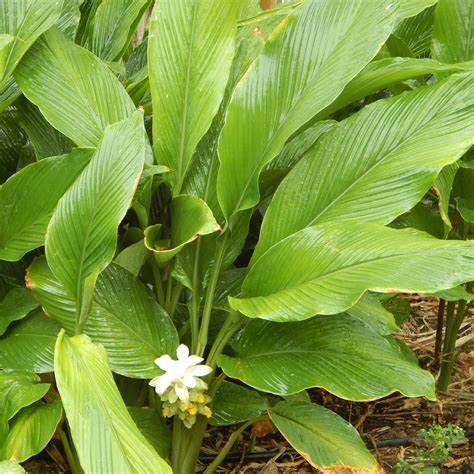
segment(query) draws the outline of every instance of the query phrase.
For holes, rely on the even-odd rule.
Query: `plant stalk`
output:
[[[437,383],[437,389],[441,391],[446,391],[449,385],[456,357],[455,346],[459,329],[467,313],[468,308],[467,301],[463,300],[459,300],[456,315],[451,314],[451,321],[447,321],[447,324],[449,323],[449,331],[447,326],[446,331],[443,350],[443,359],[441,365],[439,377]],[[448,304],[448,314],[450,309]]]
[[[84,471],[82,469],[79,462],[74,454],[69,442],[68,438],[66,434],[62,429],[58,428],[57,430],[61,440],[68,464],[71,470],[72,474],[83,474]]]
[[[440,298],[439,303],[437,317],[437,321],[436,336],[434,352],[434,360],[437,365],[440,358],[442,347],[443,327],[444,319],[444,315],[446,304],[446,300]]]
[[[248,421],[243,424],[235,431],[231,434],[228,440],[222,449],[210,465],[206,469],[203,474],[210,474],[214,473],[219,466],[232,448],[244,430],[249,426],[259,421],[266,419],[268,415],[263,415]]]
[[[207,290],[202,319],[195,353],[201,357],[204,353],[208,339],[208,333],[216,287],[226,248],[228,233],[226,231],[217,241],[213,265]]]
[[[216,361],[218,356],[222,352],[226,345],[229,340],[235,333],[245,322],[245,318],[237,312],[233,311],[228,316],[219,331],[209,353],[206,363],[208,365],[214,369],[216,365]]]

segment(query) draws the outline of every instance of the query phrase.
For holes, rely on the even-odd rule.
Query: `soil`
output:
[[[310,394],[313,401],[333,410],[353,424],[367,443],[372,445],[371,450],[386,473],[392,473],[397,462],[413,453],[413,441],[421,428],[428,428],[433,424],[444,426],[450,423],[470,430],[471,436],[455,446],[449,458],[440,469],[445,473],[474,473],[473,436],[474,420],[474,352],[465,352],[460,355],[455,367],[448,393],[438,393],[438,402],[430,402],[422,398],[407,398],[397,394],[369,403],[359,403],[342,400],[322,390],[314,389]],[[278,434],[270,433],[256,439],[253,448],[249,428],[243,434],[232,450],[234,461],[222,464],[217,473],[260,473],[265,474],[316,473],[321,472],[312,467]],[[433,358],[436,324],[437,301],[417,296],[406,296],[411,305],[412,316],[402,327],[402,332],[397,336],[408,344],[425,367],[436,375]],[[44,453],[23,464],[28,473],[49,474],[69,472],[57,440],[53,440]],[[233,429],[213,428],[206,435],[202,452],[203,457],[215,456],[228,438]],[[474,314],[472,310],[461,327],[459,338],[460,344],[472,336]],[[372,447],[392,439],[400,445],[393,447]],[[203,463],[198,466],[197,472],[203,472],[207,464]]]

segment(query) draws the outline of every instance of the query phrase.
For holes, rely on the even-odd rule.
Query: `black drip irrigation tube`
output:
[[[273,458],[277,459],[288,454],[295,457],[302,457],[297,451],[290,449],[283,451],[277,451],[279,450],[258,453],[254,452],[247,453],[243,456],[240,454],[230,454],[225,457],[222,462],[237,462],[242,460],[245,461],[267,461]],[[383,448],[409,446],[416,443],[413,438],[395,438],[397,439],[382,440],[374,442],[370,441],[365,442],[368,448]],[[217,457],[214,455],[201,454],[199,457],[199,461],[206,464],[211,463]],[[474,437],[474,427],[464,429],[464,435],[466,438],[470,438]]]

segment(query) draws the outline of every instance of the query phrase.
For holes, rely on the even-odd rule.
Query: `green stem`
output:
[[[266,419],[267,417],[266,415],[262,415],[247,422],[243,424],[234,432],[232,434],[222,449],[210,465],[206,469],[203,474],[210,474],[214,473],[219,466],[230,451],[244,430],[249,426],[256,422]]]
[[[173,319],[175,314],[176,308],[179,301],[179,299],[183,290],[183,286],[180,284],[178,282],[174,288],[171,300],[169,307],[168,313],[171,319]]]
[[[172,296],[173,283],[173,279],[171,275],[171,268],[170,266],[168,270],[167,283],[166,293],[165,304],[165,309],[168,313],[169,315],[169,310],[171,302]]]
[[[71,470],[72,474],[83,474],[83,471],[78,460],[74,454],[69,443],[66,433],[60,428],[57,430],[60,437],[69,466]]]
[[[207,359],[206,364],[214,369],[216,364],[216,360],[218,356],[222,352],[226,345],[229,340],[235,333],[245,322],[245,317],[241,316],[238,312],[232,311],[227,317],[224,323],[221,327],[212,346]]]
[[[155,283],[155,287],[156,295],[159,303],[163,308],[165,303],[165,298],[162,279],[161,278],[161,273],[156,262],[153,257],[152,264],[152,269]]]
[[[451,317],[451,320],[449,328],[449,333],[447,327],[443,350],[443,358],[441,366],[440,373],[437,384],[437,390],[446,391],[449,385],[456,357],[455,348],[458,332],[468,310],[467,301],[461,299],[458,303],[457,311],[455,317]],[[449,303],[448,305],[448,312],[449,310]]]
[[[178,417],[174,417],[173,426],[172,453],[172,462],[173,472],[178,474],[194,474],[199,454],[207,424],[207,419],[203,416],[198,416],[195,424],[191,429],[187,429],[179,419]]]
[[[201,280],[199,276],[199,268],[201,244],[202,240],[198,238],[196,246],[196,251],[193,272],[193,292],[191,304],[190,324],[191,326],[192,352],[195,353],[197,345],[199,333],[199,315],[201,294],[202,284]]]
[[[207,290],[205,303],[203,313],[196,350],[196,355],[203,356],[207,343],[209,326],[216,287],[226,248],[228,234],[226,231],[217,241],[214,260]]]

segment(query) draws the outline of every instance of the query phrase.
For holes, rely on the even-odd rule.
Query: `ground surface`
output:
[[[409,399],[395,394],[384,399],[369,403],[357,403],[341,400],[321,390],[314,390],[310,393],[313,400],[333,410],[351,422],[359,431],[366,442],[400,444],[404,441],[405,446],[381,447],[371,450],[387,473],[393,472],[398,459],[410,454],[412,447],[405,442],[413,439],[420,428],[426,428],[435,423],[446,425],[450,423],[466,428],[474,426],[474,352],[462,354],[458,360],[448,394],[439,394],[439,402],[429,402],[423,399]],[[232,452],[233,460],[222,465],[217,472],[222,473],[258,473],[269,474],[310,473],[317,472],[289,446],[281,436],[272,434],[257,439],[256,445],[252,451],[249,432],[245,432]],[[435,336],[437,301],[416,297],[409,297],[413,316],[403,326],[403,332],[398,336],[409,345],[420,360],[424,361],[428,369],[435,371],[431,366]],[[67,465],[60,450],[60,443],[53,441],[48,447],[46,453],[25,463],[24,467],[29,473],[47,474],[68,472]],[[473,437],[471,443],[466,439],[454,449],[451,458],[443,465],[443,472],[454,472],[474,473]],[[220,428],[207,433],[202,453],[205,456],[215,456],[232,431]],[[461,328],[460,337],[466,339],[472,333],[474,316],[472,312]],[[207,465],[201,464],[198,472],[202,472]]]

